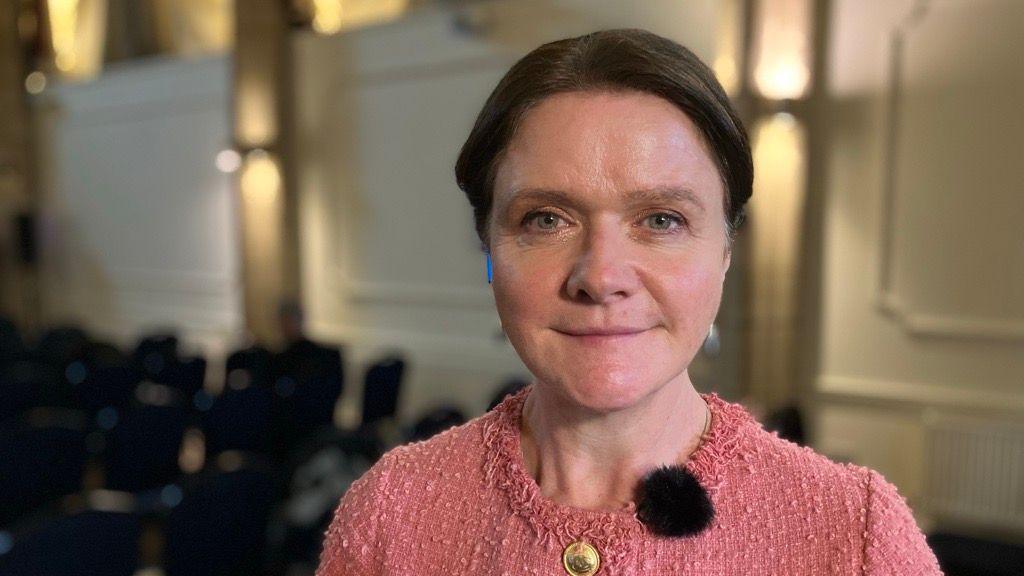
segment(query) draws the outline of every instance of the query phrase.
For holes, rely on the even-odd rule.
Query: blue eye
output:
[[[535,222],[538,229],[548,231],[556,230],[559,223],[562,219],[554,213],[548,212],[535,212],[527,215],[523,221],[524,225],[533,222]]]
[[[662,231],[670,231],[674,229],[673,224],[680,227],[683,223],[683,218],[667,213],[656,213],[647,216],[644,220],[652,229]]]

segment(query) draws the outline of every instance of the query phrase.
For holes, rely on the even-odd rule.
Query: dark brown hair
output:
[[[503,154],[527,112],[547,97],[561,93],[585,91],[637,91],[656,95],[671,102],[687,115],[699,129],[710,148],[725,187],[724,209],[730,241],[744,220],[744,205],[752,194],[753,165],[746,132],[712,71],[690,51],[677,43],[638,28],[601,31],[544,44],[521,59],[505,74],[485,103],[461,151],[455,167],[456,181],[473,207],[476,229],[485,251],[489,246],[488,219],[492,203],[494,179]]]

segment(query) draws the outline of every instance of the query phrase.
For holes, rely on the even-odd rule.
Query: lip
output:
[[[639,328],[613,327],[613,328],[561,330],[557,329],[555,330],[568,336],[583,338],[611,338],[632,336],[646,332],[650,328]]]

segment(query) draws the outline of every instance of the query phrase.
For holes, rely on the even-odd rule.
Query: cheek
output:
[[[558,274],[553,264],[536,258],[526,259],[510,255],[506,257],[499,252],[493,255],[493,277],[492,288],[495,299],[496,307],[506,332],[511,335],[521,326],[535,324],[541,319],[551,317],[550,309],[558,303]]]
[[[710,323],[714,320],[720,303],[722,289],[720,268],[710,265],[705,266],[681,266],[675,269],[665,270],[658,280],[652,282],[648,285],[657,286],[654,296],[661,305],[663,313],[667,316],[666,321],[676,328],[688,331],[706,332]]]

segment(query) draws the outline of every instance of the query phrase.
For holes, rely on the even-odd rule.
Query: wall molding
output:
[[[229,296],[241,291],[241,283],[239,279],[228,274],[189,270],[174,270],[150,268],[135,268],[117,267],[107,269],[112,289],[122,292],[134,292],[167,293],[208,296]]]
[[[829,375],[819,375],[815,384],[816,391],[821,399],[850,400],[867,403],[901,403],[912,407],[927,408],[943,407],[961,411],[974,409],[987,411],[1024,414],[1024,397],[1018,392],[987,390],[966,386],[955,387],[923,382],[905,382],[853,376]]]
[[[895,228],[894,218],[897,192],[898,144],[900,133],[900,99],[903,91],[904,65],[903,61],[905,41],[910,32],[926,18],[931,0],[918,0],[908,15],[893,31],[890,46],[890,86],[887,105],[888,122],[883,163],[882,199],[879,205],[880,213],[878,275],[875,297],[876,308],[885,316],[896,322],[909,334],[916,337],[950,338],[971,340],[980,339],[1012,342],[1024,340],[1024,319],[998,319],[944,312],[928,312],[912,310],[905,300],[898,296],[893,285],[893,266],[896,258],[894,242]]]
[[[113,318],[123,326],[115,331],[124,334],[132,334],[152,329],[174,328],[184,332],[203,334],[207,336],[226,337],[243,333],[244,321],[241,310],[235,308],[236,295],[240,290],[238,281],[225,274],[191,271],[178,271],[154,269],[107,268],[108,275],[102,280],[109,282],[108,289],[114,303]],[[91,323],[109,332],[113,331],[113,319],[102,319],[86,313]],[[79,302],[91,302],[93,297],[92,292],[74,288],[72,297]]]
[[[120,116],[119,111],[158,104],[172,107],[181,102],[201,102],[216,103],[225,108],[230,105],[230,87],[231,59],[226,54],[208,57],[183,59],[174,57],[156,57],[140,61],[123,63],[104,71],[96,81],[85,83],[57,83],[36,100],[41,103],[61,102],[61,109],[70,115],[88,118],[101,114]]]
[[[331,278],[330,290],[351,302],[361,304],[392,304],[405,306],[454,308],[474,311],[494,309],[494,300],[490,289],[466,286],[405,283],[389,281],[384,282],[347,278],[341,269],[336,269]]]
[[[310,322],[309,327],[310,333],[334,342],[368,348],[393,349],[421,355],[428,364],[445,367],[458,367],[468,369],[492,369],[497,365],[520,362],[510,343],[489,339],[475,338],[471,336],[417,332],[405,330],[349,325],[321,322]]]
[[[1016,320],[1003,320],[962,315],[940,315],[910,311],[898,296],[890,292],[877,294],[876,306],[883,314],[899,323],[905,331],[914,336],[1009,341],[1024,340],[1024,321]]]

